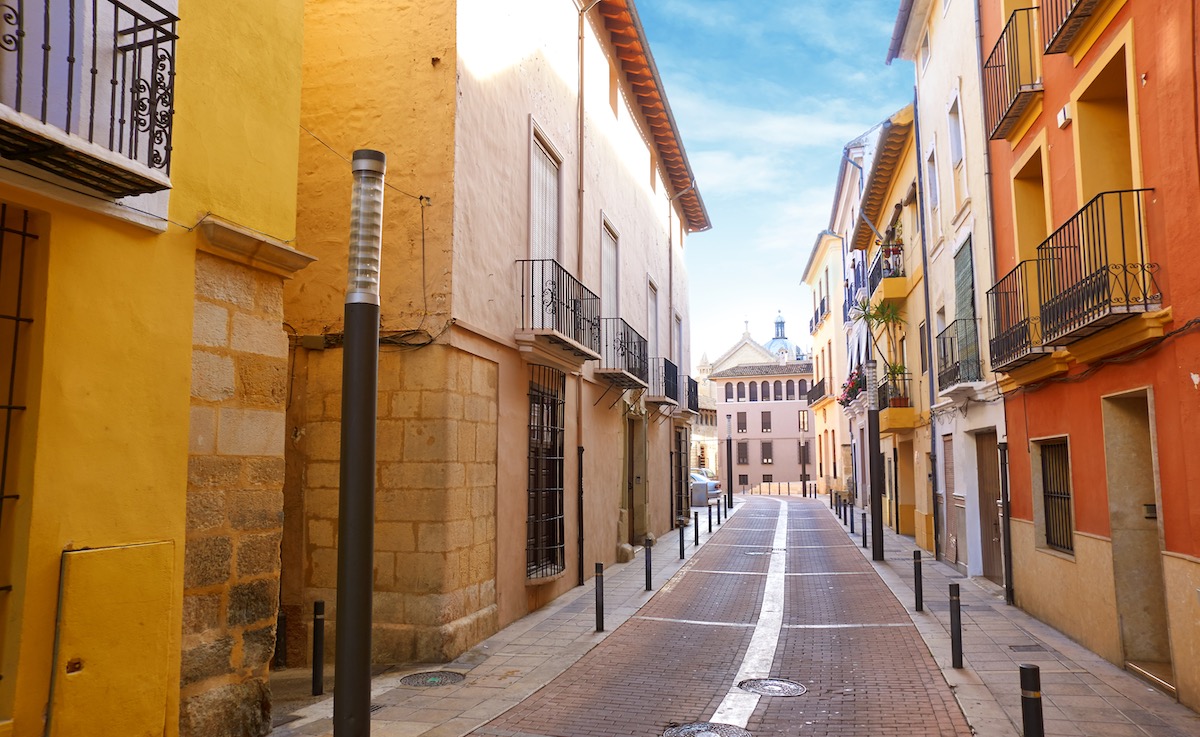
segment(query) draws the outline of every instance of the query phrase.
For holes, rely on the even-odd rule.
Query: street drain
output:
[[[1036,644],[1031,644],[1029,645],[1010,645],[1010,650],[1017,652],[1041,652],[1046,650],[1042,645]]]
[[[704,722],[681,725],[669,728],[663,733],[663,737],[752,737],[752,733],[734,725]]]
[[[376,703],[372,703],[369,707],[369,713],[376,713],[387,707],[385,704]]]
[[[749,679],[738,683],[738,687],[746,691],[764,696],[783,697],[791,697],[803,695],[807,692],[806,686],[789,680],[768,678],[769,679]]]
[[[465,678],[462,674],[449,671],[433,671],[411,674],[400,679],[401,685],[420,687],[433,687],[456,684],[462,682]]]

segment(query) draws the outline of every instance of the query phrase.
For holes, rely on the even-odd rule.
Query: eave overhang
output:
[[[913,132],[913,105],[909,104],[896,113],[884,123],[874,161],[865,186],[860,208],[860,216],[851,239],[851,248],[866,251],[874,236],[874,232],[866,221],[877,224],[885,207],[888,193],[891,189],[892,182]]]

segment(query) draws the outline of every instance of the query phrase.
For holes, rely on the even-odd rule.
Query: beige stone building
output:
[[[384,228],[374,584],[373,658],[378,662],[446,660],[593,575],[594,564],[628,559],[645,538],[670,531],[687,499],[688,430],[699,409],[696,384],[678,370],[689,363],[688,287],[683,255],[686,236],[710,225],[635,8],[630,0],[603,0],[581,9],[571,3],[536,0],[516,6],[478,0],[440,0],[418,4],[307,3],[298,228],[305,245],[321,259],[288,285],[284,300],[291,338],[282,601],[288,620],[289,664],[307,659],[309,613],[314,600],[325,600],[334,619],[342,312],[350,170],[342,159],[358,148],[377,148],[389,156]]]

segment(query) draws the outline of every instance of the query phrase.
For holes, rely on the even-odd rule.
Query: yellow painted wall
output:
[[[1200,709],[1200,592],[1200,560],[1175,554],[1163,555],[1165,590],[1167,594],[1167,610],[1172,658],[1176,686],[1180,701],[1194,710]]]
[[[61,551],[171,541],[173,556],[169,566],[131,568],[126,575],[169,576],[170,621],[161,676],[177,684],[179,666],[194,254],[198,235],[172,224],[161,234],[3,184],[0,200],[36,210],[41,237],[34,248],[36,289],[29,394],[19,475],[23,499],[11,516],[17,528],[9,616],[4,629],[4,675],[0,685],[0,725],[11,715],[14,736],[41,735],[48,698]],[[189,227],[209,212],[287,240],[293,235],[300,28],[300,0],[242,5],[234,12],[196,0],[181,0],[176,85],[170,218]],[[170,688],[161,721],[168,736],[178,732],[178,691]],[[91,722],[91,735],[129,735],[121,722]],[[88,714],[89,705],[66,700],[60,708]],[[122,658],[121,650],[100,648],[99,660]]]

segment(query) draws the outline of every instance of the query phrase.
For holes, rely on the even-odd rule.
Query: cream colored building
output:
[[[710,225],[636,11],[631,0],[601,0],[582,9],[566,1],[535,0],[517,5],[476,0],[439,0],[417,4],[307,3],[303,100],[299,231],[321,260],[286,292],[287,320],[293,329],[282,593],[294,663],[304,660],[305,623],[314,600],[334,602],[342,318],[349,169],[341,158],[357,148],[375,148],[389,155],[383,250],[373,654],[377,662],[446,660],[582,582],[597,564],[629,559],[642,540],[670,531],[687,497],[688,432],[698,408],[697,386],[676,368],[689,365],[688,284],[683,254],[686,236]]]
[[[984,121],[977,42],[974,35],[978,3],[947,3],[943,0],[917,0],[899,13],[887,62],[899,58],[914,62],[917,94],[919,152],[923,178],[930,320],[919,339],[930,342],[933,437],[932,447],[922,449],[932,455],[936,488],[934,516],[917,521],[927,530],[937,520],[935,547],[941,558],[972,575],[983,575],[1002,585],[999,441],[1006,439],[1003,400],[987,355],[991,327],[986,316],[985,290],[995,282],[986,166]]]

